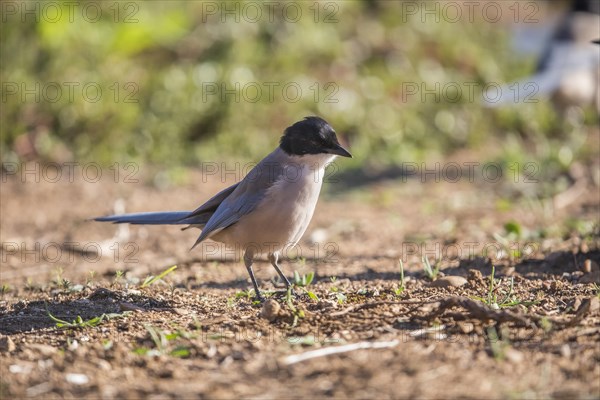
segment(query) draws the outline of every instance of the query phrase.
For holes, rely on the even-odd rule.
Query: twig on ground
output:
[[[333,317],[337,317],[345,315],[358,310],[374,308],[385,305],[419,305],[439,303],[439,307],[425,315],[414,315],[412,319],[430,320],[442,315],[445,311],[454,307],[460,307],[465,309],[468,314],[452,313],[447,315],[456,320],[464,320],[470,317],[484,321],[491,320],[501,323],[506,322],[514,323],[519,326],[533,326],[544,317],[533,314],[524,315],[508,310],[494,310],[483,304],[478,301],[463,297],[454,296],[441,299],[421,300],[389,301],[383,301],[360,304],[356,304],[339,311],[329,314]],[[406,314],[411,314],[418,310],[419,306],[406,311]]]
[[[282,363],[285,365],[290,365],[312,359],[321,357],[364,349],[374,349],[394,347],[399,344],[399,340],[391,340],[393,341],[370,342],[362,342],[345,345],[334,347],[330,347],[309,351],[302,353],[288,356],[282,359]]]
[[[424,316],[418,317],[422,319],[430,320],[440,315],[448,309],[455,307],[461,307],[467,310],[471,316],[482,321],[491,320],[498,322],[511,322],[521,326],[532,326],[534,325],[529,316],[521,315],[508,310],[495,310],[477,301],[464,297],[449,297],[439,301],[440,303],[439,307],[434,311]]]

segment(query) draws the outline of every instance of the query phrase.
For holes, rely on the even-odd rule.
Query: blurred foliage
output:
[[[7,2],[18,9],[3,9],[1,38],[2,64],[1,156],[4,161],[35,157],[44,160],[92,160],[106,164],[116,161],[150,162],[172,167],[216,160],[258,160],[275,146],[284,128],[305,115],[317,114],[328,120],[349,144],[355,157],[342,167],[388,167],[406,161],[438,159],[458,149],[469,149],[505,163],[541,160],[549,170],[564,171],[578,155],[596,152],[586,145],[589,128],[566,126],[548,101],[499,109],[485,109],[480,103],[483,86],[489,82],[506,83],[530,73],[535,61],[512,54],[508,16],[498,23],[488,23],[476,12],[474,21],[453,22],[438,13],[409,15],[402,2],[372,1],[276,3],[272,9],[255,2],[229,3],[191,1],[115,2],[63,2],[60,10],[43,2]],[[597,115],[587,114],[586,124],[597,122]],[[416,95],[408,95],[409,84],[419,89]],[[24,14],[23,9],[38,9],[38,14]],[[471,99],[465,82],[474,87]]]

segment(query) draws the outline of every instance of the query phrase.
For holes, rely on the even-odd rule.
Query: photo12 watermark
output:
[[[450,162],[442,163],[438,162],[432,163],[423,162],[419,163],[413,162],[402,162],[399,167],[403,173],[399,179],[403,182],[407,182],[411,179],[418,178],[422,183],[431,182],[443,182],[456,183],[462,181],[466,181],[470,183],[480,182],[495,183],[503,181],[510,181],[516,183],[522,183],[535,184],[540,182],[541,174],[541,170],[540,165],[536,162],[511,162],[507,164],[504,163],[469,161],[463,162]]]
[[[23,241],[4,241],[1,243],[0,256],[2,263],[14,262],[27,263],[36,263],[45,262],[57,264],[71,264],[80,260],[87,263],[98,263],[104,258],[110,258],[112,262],[116,263],[135,264],[139,263],[137,256],[139,252],[139,245],[134,242],[115,242],[111,243],[105,242],[80,242],[76,241],[56,242],[55,241],[27,243]]]
[[[105,168],[101,164],[94,162],[44,162],[31,161],[29,162],[1,162],[1,168],[0,181],[4,183],[15,180],[23,184],[32,183],[72,183],[81,181],[94,184],[103,180],[118,183],[122,183],[135,184],[139,183],[138,174],[140,170],[139,164],[132,162],[128,162],[122,163],[116,162]]]
[[[43,242],[5,241],[1,242],[0,257],[1,263],[20,263],[24,264],[44,262],[58,264],[72,264],[78,261],[82,261],[86,263],[98,263],[105,259],[110,259],[113,263],[135,264],[140,263],[138,256],[142,247],[138,243],[131,241],[117,241],[115,239],[99,242],[92,241],[88,242],[70,241],[61,242],[53,241]],[[266,243],[248,243],[230,246],[219,242],[207,241],[201,243],[195,251],[194,262],[229,261],[234,260],[238,262],[243,261],[243,252],[250,251],[259,254],[279,253],[282,260],[289,264],[302,264],[308,260],[324,264],[335,264],[339,262],[339,246],[337,242],[289,243],[270,242]]]
[[[517,82],[506,85],[494,82],[483,83],[466,81],[464,82],[402,82],[401,87],[401,101],[404,103],[414,102],[427,103],[474,103],[491,105],[498,104],[538,104],[540,100],[536,97],[540,91],[539,86],[537,82]]]
[[[286,23],[296,23],[304,19],[307,19],[315,23],[326,23],[330,24],[339,22],[338,17],[340,6],[338,2],[327,1],[311,2],[262,1],[237,1],[233,2],[219,1],[203,1],[201,4],[202,22],[241,23],[273,23],[279,21]]]
[[[133,82],[114,82],[110,85],[106,85],[95,82],[22,82],[6,81],[2,83],[2,102],[15,101],[21,103],[56,103],[60,102],[73,103],[82,101],[88,103],[112,102],[117,103],[139,103],[138,95],[139,87],[137,83]]]
[[[427,1],[423,0],[417,1],[412,1],[408,0],[400,2],[401,14],[402,22],[407,22],[414,19],[423,23],[462,23],[466,22],[471,23],[482,20],[488,23],[497,23],[501,21],[506,20],[516,23],[538,23],[539,19],[540,5],[535,1]]]
[[[201,262],[214,261],[234,260],[237,262],[242,262],[244,253],[249,251],[255,254],[268,254],[278,252],[280,260],[286,260],[286,264],[301,264],[309,260],[321,264],[336,264],[340,262],[339,253],[339,244],[335,241],[303,243],[290,242],[286,243],[278,242],[258,242],[229,245],[220,242],[210,241],[199,243],[196,259]]]
[[[533,241],[507,241],[488,241],[484,242],[476,241],[468,241],[452,243],[405,241],[401,243],[401,254],[400,258],[404,263],[408,263],[411,259],[419,261],[425,258],[440,261],[454,261],[477,258],[487,259],[494,261],[526,257],[533,257],[539,254],[542,247],[540,243]]]
[[[264,103],[277,103],[281,102],[292,103],[296,103],[302,100],[311,100],[316,103],[320,102],[327,103],[339,103],[338,97],[339,87],[335,82],[298,82],[294,81],[280,82],[271,81],[265,82],[252,81],[243,83],[241,82],[200,82],[201,101],[204,103],[216,100],[223,103],[238,103],[242,102],[253,103],[263,102]]]
[[[2,22],[18,21],[24,23],[28,22],[63,23],[73,23],[83,21],[90,23],[97,23],[104,19],[116,23],[134,24],[139,23],[140,9],[142,2],[134,1],[1,1],[0,10]]]
[[[237,162],[232,163],[220,162],[201,162],[199,166],[202,176],[202,183],[206,183],[215,180],[223,183],[230,182],[237,182],[243,179],[253,182],[268,180],[268,181],[297,182],[308,179],[316,183],[339,183],[338,175],[340,168],[336,161],[331,161],[324,164],[317,163],[301,164],[292,162],[284,164],[264,162],[260,163],[252,162],[245,163]]]

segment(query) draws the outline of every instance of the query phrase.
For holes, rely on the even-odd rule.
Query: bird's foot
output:
[[[262,304],[263,303],[265,302],[265,298],[266,297],[262,296],[260,292],[256,292],[254,299],[254,302],[258,302]]]

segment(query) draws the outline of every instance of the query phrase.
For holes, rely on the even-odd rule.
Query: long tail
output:
[[[116,215],[94,218],[95,221],[119,223],[124,223],[148,225],[201,225],[205,224],[207,219],[206,216],[190,216],[191,211],[175,211],[171,212],[150,212]]]

